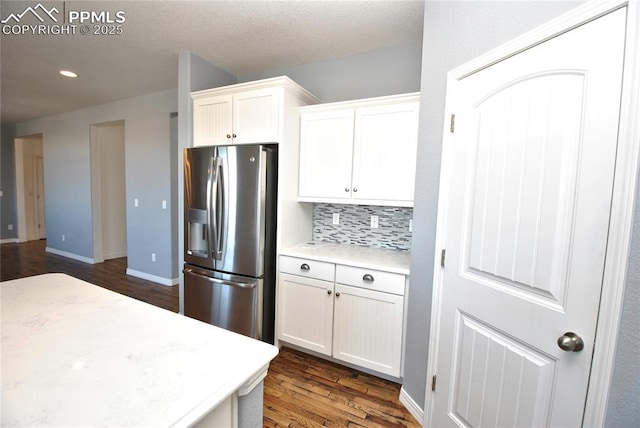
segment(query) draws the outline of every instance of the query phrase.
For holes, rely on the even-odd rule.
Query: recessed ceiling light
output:
[[[73,78],[77,78],[78,76],[75,72],[67,70],[61,70],[59,73],[64,76],[66,77]]]

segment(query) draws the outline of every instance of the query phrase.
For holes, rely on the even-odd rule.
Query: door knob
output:
[[[576,334],[572,332],[568,332],[559,337],[557,341],[558,346],[563,350],[569,352],[578,352],[584,349],[584,342],[582,338]]]

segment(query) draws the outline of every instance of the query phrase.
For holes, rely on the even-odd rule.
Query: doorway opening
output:
[[[90,125],[91,192],[93,243],[93,258],[95,263],[100,263],[105,260],[126,257],[127,253],[126,206],[125,142],[125,120]]]
[[[46,238],[45,182],[44,165],[43,138],[43,134],[14,138],[15,156],[15,163],[17,215],[17,242],[23,242],[42,239]]]

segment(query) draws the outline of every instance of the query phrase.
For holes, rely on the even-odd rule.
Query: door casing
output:
[[[431,328],[425,404],[425,414],[432,415],[431,375],[436,374],[436,361],[443,277],[440,265],[440,249],[444,249],[444,236],[447,213],[448,187],[452,154],[450,149],[453,139],[449,129],[449,119],[458,101],[450,97],[459,81],[476,72],[617,9],[627,7],[627,33],[623,74],[623,88],[618,136],[618,147],[611,212],[610,229],[603,281],[603,289],[600,305],[591,374],[586,400],[583,426],[604,426],[609,393],[613,372],[619,325],[622,309],[625,283],[632,232],[636,190],[640,159],[640,125],[636,120],[640,113],[640,3],[635,1],[617,0],[606,0],[587,3],[449,72],[447,79],[447,95],[445,109],[445,127],[443,134],[442,164],[439,191],[438,222],[436,234],[433,287],[433,308],[431,316]]]

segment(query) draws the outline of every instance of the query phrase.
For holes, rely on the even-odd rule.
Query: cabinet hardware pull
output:
[[[230,139],[231,137],[231,135],[230,134],[226,134],[226,138]]]
[[[369,274],[365,274],[362,279],[364,281],[370,282],[374,282],[374,278],[373,276]]]
[[[332,294],[332,291],[331,290],[327,290],[327,294],[330,295]]]
[[[232,135],[233,138],[237,138],[237,136],[235,133],[233,134]]]
[[[310,270],[310,266],[308,264],[304,263],[300,266],[300,269],[304,271],[308,271]]]
[[[345,192],[349,192],[349,188],[345,188]]]
[[[354,187],[353,192],[357,192],[358,190],[359,189],[355,188]]]
[[[335,293],[336,297],[338,297],[342,294],[339,292],[337,292]]]

